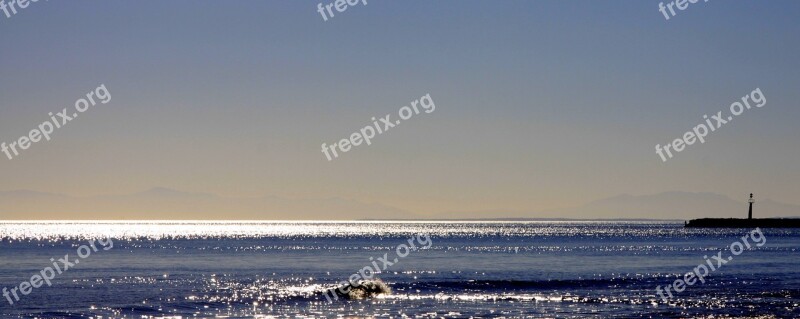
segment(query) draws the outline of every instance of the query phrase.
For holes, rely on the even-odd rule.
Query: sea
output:
[[[303,222],[202,221],[78,222],[65,221],[27,222],[0,222],[0,318],[800,318],[800,229],[686,229],[680,221],[409,221]],[[386,288],[374,293],[363,289],[369,282]],[[670,287],[669,294],[658,290]]]

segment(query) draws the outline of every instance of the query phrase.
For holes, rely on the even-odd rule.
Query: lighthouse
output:
[[[754,198],[753,200],[753,195],[751,192],[748,202],[749,204],[749,208],[748,219],[752,220],[753,208]]]

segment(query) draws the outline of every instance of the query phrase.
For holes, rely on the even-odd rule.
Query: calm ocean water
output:
[[[12,305],[4,296],[0,303],[0,318],[210,318],[333,317],[498,318],[800,318],[800,230],[763,230],[767,244],[749,248],[704,279],[665,302],[656,295],[655,287],[668,285],[721,250],[729,257],[728,246],[750,232],[746,229],[688,230],[676,223],[628,222],[254,222],[18,223],[0,223],[0,287],[14,288],[66,255],[80,262],[51,280],[52,285],[35,288]],[[394,263],[374,276],[389,285],[392,293],[367,300],[336,300],[329,304],[322,292],[370,265],[386,255]],[[91,238],[110,238],[114,247],[99,245],[85,258],[77,257],[77,249]],[[396,248],[410,241],[421,249],[408,249],[400,259]],[[428,249],[417,240],[421,234],[429,236]]]

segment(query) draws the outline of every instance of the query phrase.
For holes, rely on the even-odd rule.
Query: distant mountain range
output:
[[[442,215],[449,219],[465,218],[470,219],[484,219],[492,215],[498,218],[533,219],[621,219],[629,220],[640,219],[683,220],[706,217],[713,218],[747,218],[748,204],[744,201],[738,201],[723,195],[705,192],[680,192],[674,191],[648,195],[631,195],[625,194],[593,201],[581,206],[542,212],[486,211],[470,212],[450,212]],[[800,217],[800,205],[787,204],[768,199],[756,201],[754,208],[754,217]]]
[[[59,220],[63,219],[142,220],[186,220],[190,219],[231,220],[362,220],[465,219],[645,219],[684,220],[706,217],[718,218],[737,217],[742,218],[747,216],[747,203],[714,193],[667,192],[650,195],[621,195],[594,201],[582,206],[546,212],[483,211],[479,212],[452,212],[429,215],[414,214],[402,209],[376,203],[367,203],[341,198],[313,198],[293,199],[271,196],[252,198],[233,198],[204,193],[193,193],[164,188],[155,188],[135,194],[80,197],[23,190],[0,192],[0,220]],[[766,199],[755,202],[754,217],[789,217],[800,216],[800,206]]]
[[[212,194],[183,192],[165,188],[154,188],[143,192],[125,195],[116,195],[85,197],[79,197],[22,190],[18,191],[0,192],[0,220],[29,220],[46,219],[50,220],[75,219],[126,220],[132,219],[145,220],[192,220],[196,219],[221,220],[345,220],[371,218],[377,219],[400,218],[414,218],[418,216],[400,209],[374,203],[365,203],[353,200],[338,198],[310,199],[292,199],[270,196],[254,198],[235,198],[223,197]]]
[[[664,192],[651,195],[620,195],[591,202],[581,207],[563,210],[566,215],[587,218],[612,217],[617,218],[640,218],[644,216],[653,216],[652,218],[674,219],[713,218],[747,218],[748,204],[744,201],[735,200],[723,195],[704,192],[699,193],[687,192]],[[757,201],[754,205],[754,217],[791,217],[800,216],[800,205],[782,203],[768,199]]]

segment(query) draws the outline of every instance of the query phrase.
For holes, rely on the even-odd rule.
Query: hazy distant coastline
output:
[[[364,202],[354,199],[334,197],[322,198],[287,198],[276,196],[268,196],[245,198],[227,197],[209,193],[194,193],[165,188],[155,188],[133,194],[89,196],[84,197],[24,190],[0,192],[0,219],[10,220],[254,220],[441,220],[484,221],[488,220],[515,221],[639,220],[646,221],[680,221],[701,218],[746,218],[747,210],[746,202],[715,193],[667,192],[649,195],[619,195],[589,202],[581,206],[543,211],[529,211],[501,209],[418,213],[402,208],[374,202]],[[783,218],[800,216],[800,206],[764,199],[756,203],[757,218]],[[661,216],[669,218],[648,219],[644,216]]]

